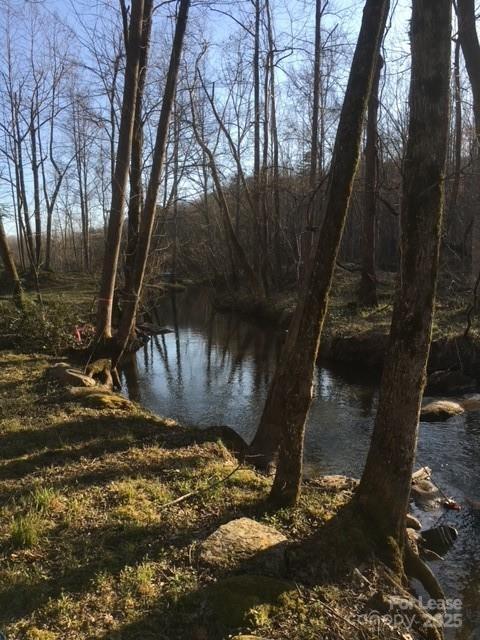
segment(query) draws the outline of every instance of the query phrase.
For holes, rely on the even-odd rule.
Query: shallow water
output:
[[[207,290],[194,289],[163,299],[156,311],[156,320],[160,326],[171,328],[172,333],[156,337],[137,355],[136,366],[123,375],[129,395],[157,413],[174,418],[184,423],[203,426],[228,425],[234,428],[248,441],[253,437],[284,335],[269,328],[257,326],[231,314],[214,313]],[[316,371],[313,402],[307,428],[305,454],[305,475],[333,473],[359,477],[367,454],[377,400],[377,380],[372,372],[320,367]],[[439,423],[420,424],[417,466],[431,466],[436,482],[446,494],[462,502],[466,495],[480,501],[480,411]],[[458,512],[440,510],[419,515],[426,528],[437,523],[451,524],[459,530],[459,538],[443,562],[436,562],[433,567],[449,599],[461,599],[462,607],[449,612],[461,615],[462,627],[448,629],[448,638],[480,640],[480,512],[473,514],[468,508]],[[458,618],[451,618],[452,626]]]

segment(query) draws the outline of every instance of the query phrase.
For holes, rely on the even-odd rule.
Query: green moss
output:
[[[204,604],[208,616],[225,628],[236,628],[257,622],[261,619],[264,625],[270,614],[271,608],[280,603],[280,597],[287,592],[291,591],[296,587],[288,582],[263,576],[247,575],[240,575],[226,578],[217,582],[206,590],[204,598]]]

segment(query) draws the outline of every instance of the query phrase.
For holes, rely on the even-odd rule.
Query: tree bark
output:
[[[190,4],[190,0],[181,0],[179,8],[167,77],[153,155],[152,166],[145,201],[144,209],[141,218],[134,263],[131,285],[125,296],[125,303],[119,327],[117,338],[119,354],[116,358],[117,361],[125,349],[132,334],[135,323],[149,252],[155,219],[157,198],[167,143],[170,118],[175,97],[177,79]]]
[[[333,274],[359,157],[362,126],[373,77],[374,67],[385,25],[389,4],[388,0],[366,0],[362,23],[352,64],[337,132],[332,161],[325,216],[312,264],[309,270],[269,392],[256,438],[280,438],[279,458],[275,479],[270,497],[273,502],[284,506],[296,504],[300,490],[303,459],[303,447],[305,424],[312,398],[312,382]]]
[[[20,309],[23,308],[23,295],[21,283],[13,257],[12,253],[9,246],[3,222],[2,216],[0,214],[0,257],[4,265],[5,271],[11,286],[13,299],[15,303]]]
[[[439,254],[449,120],[451,7],[450,0],[414,0],[411,27],[412,67],[411,75],[409,132],[403,171],[403,192],[401,212],[401,255],[400,276],[395,299],[389,345],[385,361],[374,431],[366,465],[357,495],[358,503],[374,528],[384,539],[391,538],[404,548],[405,528],[421,401],[426,378],[426,365],[430,346]]]
[[[143,189],[142,178],[143,156],[143,97],[146,80],[148,57],[152,20],[153,0],[145,0],[142,31],[141,50],[139,65],[139,75],[133,134],[130,179],[130,189],[128,213],[128,230],[125,263],[125,289],[128,290],[131,285],[132,270],[134,266],[135,254],[140,222],[140,218],[143,205]]]
[[[144,0],[132,0],[132,9],[129,32],[129,45],[127,50],[124,89],[116,159],[112,184],[111,206],[108,226],[102,275],[97,308],[97,324],[96,331],[98,339],[108,339],[112,337],[112,320],[113,300],[123,224],[123,220],[125,197],[131,153],[135,107],[138,83],[139,64],[141,53],[141,38],[144,4]]]
[[[457,4],[458,24],[459,32],[458,34],[472,91],[475,129],[477,143],[476,164],[480,162],[479,148],[480,144],[480,44],[476,29],[475,0],[458,0]],[[471,249],[471,275],[474,280],[480,271],[480,219],[478,215],[473,215],[471,233],[472,238]],[[475,193],[477,204],[480,199],[479,189]]]
[[[365,154],[365,187],[363,221],[362,269],[359,295],[361,304],[368,306],[377,306],[376,274],[375,263],[376,237],[376,210],[378,191],[378,126],[379,88],[381,72],[383,65],[383,58],[379,55],[376,66],[374,78],[368,106],[367,131],[367,136]]]

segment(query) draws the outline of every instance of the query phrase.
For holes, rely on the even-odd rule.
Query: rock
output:
[[[476,411],[480,410],[480,394],[475,394],[459,400],[459,404],[462,406],[465,411]]]
[[[446,525],[441,525],[425,531],[421,532],[423,548],[441,556],[445,555],[453,545],[458,536],[458,532],[454,527]]]
[[[445,400],[436,400],[422,407],[420,415],[421,421],[433,422],[438,421],[443,421],[455,416],[463,414],[465,410],[462,405],[457,402]]]
[[[261,566],[263,570],[274,575],[282,574],[285,564],[285,550],[287,539],[284,535],[272,527],[260,523],[252,519],[244,518],[233,520],[221,526],[200,545],[199,561],[207,565],[224,569],[231,569],[246,564]]]
[[[47,375],[52,379],[54,379],[67,386],[82,387],[94,387],[96,384],[95,380],[89,376],[84,374],[79,370],[71,368],[65,363],[57,363],[49,369]]]
[[[419,520],[412,515],[411,514],[407,514],[406,521],[406,527],[417,531],[421,530],[422,526]]]
[[[74,387],[70,389],[70,395],[76,399],[82,399],[84,404],[90,407],[99,409],[128,410],[132,408],[132,403],[126,398],[118,394],[113,393],[106,387],[98,387],[87,389],[79,387]]]
[[[458,395],[473,392],[478,388],[475,379],[458,370],[454,371],[450,370],[444,371],[436,371],[428,376],[427,385],[425,392],[426,395]]]
[[[411,491],[412,495],[416,502],[419,502],[423,504],[427,503],[431,503],[433,507],[433,502],[438,502],[441,498],[441,494],[438,488],[429,480],[420,480],[412,484]]]

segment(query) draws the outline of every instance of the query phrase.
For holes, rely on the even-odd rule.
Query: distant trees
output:
[[[378,189],[378,165],[379,161],[378,146],[378,123],[379,91],[381,72],[383,65],[383,59],[380,54],[377,61],[371,92],[368,105],[367,130],[367,136],[365,148],[365,173],[362,246],[361,276],[359,296],[362,304],[366,306],[377,306],[376,268],[376,232]]]

